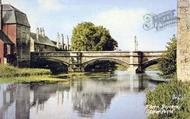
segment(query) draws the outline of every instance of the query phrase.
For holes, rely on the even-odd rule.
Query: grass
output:
[[[49,83],[53,82],[51,83],[56,82],[65,82],[67,81],[62,79],[56,78],[54,78],[49,75],[44,75],[42,76],[35,76],[21,77],[9,77],[5,78],[4,76],[4,78],[0,78],[0,84],[7,83],[19,83],[20,82],[25,83],[40,82],[44,82]]]
[[[97,79],[97,75],[100,75],[97,73],[93,74],[89,73],[70,73],[66,74],[52,75],[51,74],[50,70],[45,69],[41,69],[23,68],[19,68],[8,65],[0,65],[0,84],[5,83],[16,83],[20,82],[25,83],[40,82],[51,83],[62,82],[66,82],[70,80],[77,79],[89,79],[93,78]],[[99,79],[104,79],[110,75],[109,73],[104,73],[104,75],[101,74],[102,77]]]
[[[146,70],[149,71],[159,71],[159,67],[157,63],[156,65],[153,65],[147,68]]]
[[[19,68],[8,65],[9,64],[4,65],[0,64],[0,77],[24,77],[28,76],[41,75],[47,75],[51,74],[50,70],[46,69],[40,69],[24,68]]]
[[[7,83],[20,83],[18,82],[25,83],[64,83],[68,82],[72,80],[87,80],[92,79],[101,80],[105,80],[105,77],[109,77],[109,74],[107,73],[101,74],[101,77],[98,76],[99,73],[92,74],[90,73],[69,73],[67,74],[51,75],[33,75],[25,77],[24,76],[20,77],[0,77],[0,84]]]

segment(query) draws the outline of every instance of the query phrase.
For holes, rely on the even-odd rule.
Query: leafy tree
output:
[[[168,42],[166,47],[167,49],[165,53],[163,53],[163,55],[159,63],[159,68],[161,71],[163,76],[168,77],[174,76],[176,73],[176,60],[177,44],[177,40],[175,36],[170,40],[172,41]]]
[[[74,28],[72,36],[72,50],[77,51],[110,51],[115,50],[118,44],[117,43],[111,36],[108,30],[102,26],[95,26],[93,23],[89,22],[84,22],[79,24]]]

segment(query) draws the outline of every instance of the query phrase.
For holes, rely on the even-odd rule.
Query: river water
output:
[[[0,119],[146,119],[145,101],[145,97],[147,90],[153,89],[157,84],[148,80],[156,78],[156,72],[147,72],[144,74],[139,75],[122,71],[117,71],[113,74],[105,75],[105,73],[91,74],[79,78],[75,75],[69,82],[65,83],[47,84],[43,83],[37,84],[24,84],[20,83],[8,84],[0,84]]]

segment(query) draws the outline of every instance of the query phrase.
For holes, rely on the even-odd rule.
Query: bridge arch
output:
[[[53,58],[46,58],[48,59],[44,58],[41,58],[41,60],[48,61],[61,64],[68,66],[69,66],[69,63],[65,61],[59,59]]]
[[[46,64],[46,62],[48,66],[49,64],[50,63],[60,64],[61,66],[61,64],[64,65],[69,66],[69,63],[55,58],[40,58],[36,60],[38,60],[38,63],[40,60],[40,64],[44,64],[42,63]]]
[[[152,59],[147,61],[143,63],[142,64],[141,66],[137,68],[137,72],[144,72],[146,69],[147,68],[151,66],[159,63],[162,58],[155,58],[157,59]]]
[[[66,62],[55,58],[40,58],[36,59],[38,61],[33,62],[32,66],[40,68],[46,68],[50,69],[53,74],[61,73],[64,72],[68,72],[69,68],[69,63]]]
[[[127,62],[125,62],[121,60],[113,58],[98,58],[94,59],[87,61],[82,64],[83,66],[84,71],[88,66],[95,63],[99,61],[108,61],[116,63],[121,65],[125,67],[129,67],[129,63]]]

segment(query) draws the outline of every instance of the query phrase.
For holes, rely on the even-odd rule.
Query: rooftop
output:
[[[39,39],[37,41],[36,37],[36,33],[31,33],[31,37],[34,41],[36,43],[50,46],[55,47],[56,47],[56,44],[46,36],[43,37],[42,35],[39,35]]]
[[[6,44],[13,44],[13,43],[8,37],[1,29],[0,31],[0,40],[1,40]]]
[[[11,5],[7,4],[3,4],[2,6],[3,14],[3,23],[6,24],[18,24],[23,25],[29,27],[30,27],[29,21],[28,20],[27,15],[18,9],[14,7]]]

